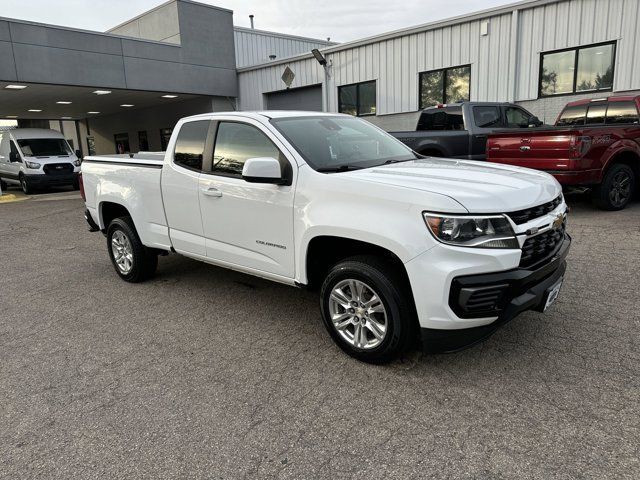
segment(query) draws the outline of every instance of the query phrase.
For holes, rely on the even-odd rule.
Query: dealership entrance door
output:
[[[317,111],[322,111],[322,85],[314,85],[314,86],[291,89],[266,94],[266,105],[269,110],[294,110]]]

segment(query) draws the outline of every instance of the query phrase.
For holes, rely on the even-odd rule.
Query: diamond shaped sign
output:
[[[289,88],[293,82],[295,75],[293,71],[287,66],[284,71],[281,77],[282,81],[286,84],[287,88]]]

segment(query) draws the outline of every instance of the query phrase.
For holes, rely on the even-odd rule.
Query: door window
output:
[[[474,121],[477,127],[482,128],[492,128],[502,126],[502,121],[500,111],[498,107],[494,106],[477,106],[473,108]]]
[[[601,102],[599,103],[594,103],[589,105],[587,113],[586,124],[603,124],[605,121],[605,117],[607,109],[607,102]]]
[[[22,160],[20,156],[17,148],[14,142],[12,141],[10,141],[10,155],[9,160],[15,155],[19,161],[20,162],[22,162]]]
[[[507,127],[512,128],[527,128],[529,125],[529,120],[531,115],[527,112],[519,108],[513,107],[506,107],[505,110],[506,121]]]
[[[210,121],[206,120],[204,121],[196,121],[184,123],[179,131],[174,151],[174,163],[178,165],[198,172],[202,170],[205,147],[208,131],[209,131]]]
[[[241,177],[245,161],[250,158],[267,157],[283,160],[278,149],[264,133],[252,126],[245,124],[233,122],[221,122],[218,128],[213,159],[212,173],[222,175]]]

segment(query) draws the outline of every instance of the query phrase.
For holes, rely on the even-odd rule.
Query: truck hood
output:
[[[352,178],[365,182],[389,185],[445,195],[455,200],[471,213],[500,213],[520,210],[545,203],[552,200],[560,194],[561,188],[557,181],[547,173],[524,168],[473,161],[446,159],[429,157],[428,158],[364,169],[345,173]]]

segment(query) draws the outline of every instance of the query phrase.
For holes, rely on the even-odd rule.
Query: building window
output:
[[[119,133],[114,135],[114,140],[117,154],[122,154],[129,153],[130,151],[129,137],[128,133]]]
[[[172,134],[173,128],[162,128],[161,130],[160,128],[161,149],[162,151],[166,151]]]
[[[357,116],[372,115],[376,115],[376,81],[370,81],[361,83],[338,87],[339,103],[339,112]]]
[[[147,131],[138,131],[139,151],[149,151],[149,147]]]
[[[439,104],[460,102],[470,100],[470,95],[471,65],[443,69],[419,73],[419,99],[420,109]]]
[[[539,84],[539,97],[597,91],[611,90],[613,85],[616,43],[609,43],[575,48],[541,54],[541,64]]]

